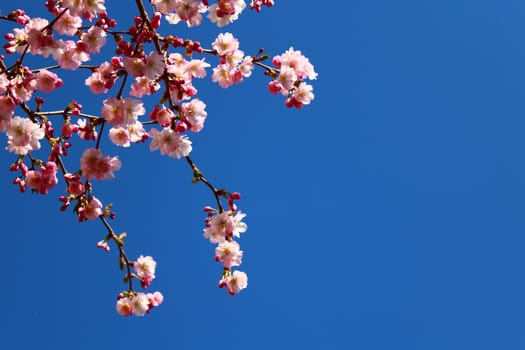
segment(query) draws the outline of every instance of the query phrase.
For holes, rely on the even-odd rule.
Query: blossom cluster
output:
[[[161,292],[147,293],[130,291],[119,293],[117,298],[116,309],[119,314],[125,316],[129,316],[133,315],[138,316],[143,316],[151,311],[152,308],[161,304],[164,298]],[[141,255],[132,265],[135,271],[133,277],[138,278],[141,282],[142,289],[147,289],[155,277],[156,261],[150,256],[143,256]]]
[[[206,48],[198,41],[160,32],[162,20],[170,24],[184,23],[189,27],[201,25],[205,17],[220,28],[234,22],[247,7],[258,12],[264,7],[274,7],[274,0],[253,0],[248,4],[243,0],[217,0],[211,3],[207,0],[137,0],[137,14],[129,28],[119,28],[117,20],[109,15],[104,0],[48,0],[44,3],[50,18],[32,17],[20,8],[0,16],[0,20],[13,22],[13,28],[4,37],[6,41],[3,46],[6,56],[0,56],[0,132],[6,135],[6,150],[17,156],[10,169],[18,173],[13,181],[23,193],[28,187],[33,193],[47,194],[63,180],[64,192],[59,198],[62,212],[71,207],[79,222],[99,219],[108,231],[97,247],[110,252],[110,243],[118,248],[119,267],[126,272],[125,279],[129,288],[119,294],[116,305],[118,314],[142,316],[163,302],[161,292],[149,293],[135,291],[132,281],[139,281],[142,288],[147,290],[155,276],[156,262],[148,255],[131,262],[124,251],[126,234],[117,235],[109,223],[116,216],[110,205],[106,205],[94,194],[97,181],[113,180],[123,164],[118,156],[109,155],[102,150],[113,145],[124,147],[149,142],[149,149],[176,159],[185,158],[194,173],[194,182],[202,182],[211,190],[219,208],[206,207],[207,217],[203,236],[215,245],[215,261],[222,263],[223,271],[218,285],[234,296],[248,286],[246,273],[234,269],[242,264],[243,253],[237,240],[246,231],[245,216],[234,203],[240,198],[239,193],[216,189],[200,171],[190,157],[193,145],[190,136],[203,130],[209,113],[193,82],[210,76],[211,81],[224,88],[243,82],[259,67],[270,78],[269,89],[271,93],[285,95],[285,106],[300,108],[311,103],[314,97],[313,88],[306,80],[316,79],[317,75],[311,63],[302,53],[291,48],[272,59],[272,67],[263,63],[269,56],[261,50],[254,55],[246,54],[240,47],[239,40],[230,32],[220,33]],[[63,70],[72,70],[80,74],[88,91],[101,98],[99,104],[90,103],[87,108],[77,101],[68,101],[62,109],[52,111],[42,96],[59,92],[70,83]],[[81,144],[81,157],[67,163],[71,144]],[[92,65],[86,64],[102,54],[104,46],[111,44],[114,53]],[[32,61],[42,62],[41,67],[29,67],[27,55],[33,55]],[[148,13],[144,1],[152,5]],[[227,202],[227,211],[223,207],[222,200]]]
[[[312,85],[304,82],[304,79],[316,79],[317,75],[312,65],[306,57],[299,51],[295,51],[292,47],[284,53],[273,58],[272,63],[279,68],[279,72],[275,79],[269,83],[269,89],[271,93],[275,94],[280,92],[288,98],[285,100],[286,106],[300,108],[304,105],[308,105],[314,98],[313,89]]]
[[[242,261],[243,253],[238,242],[234,240],[247,230],[247,225],[242,221],[246,215],[237,209],[234,201],[240,199],[240,194],[236,192],[227,194],[230,211],[218,211],[210,207],[203,208],[208,214],[204,231],[204,237],[208,239],[212,243],[218,244],[215,250],[215,260],[222,263],[223,267],[223,272],[222,277],[218,284],[220,288],[225,287],[230,295],[234,295],[238,293],[247,286],[248,279],[246,273],[236,270],[232,275],[232,267],[241,265]]]

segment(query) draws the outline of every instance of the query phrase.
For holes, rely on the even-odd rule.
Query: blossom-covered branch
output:
[[[244,0],[219,0],[212,4],[205,0],[135,0],[137,13],[130,28],[119,28],[117,19],[107,12],[104,0],[49,0],[44,3],[50,18],[32,17],[20,8],[0,17],[14,26],[6,35],[5,57],[0,57],[0,132],[7,134],[7,150],[17,156],[10,169],[18,173],[13,182],[24,192],[28,188],[39,194],[47,194],[63,179],[66,191],[59,196],[62,212],[70,208],[80,222],[99,219],[107,232],[96,246],[109,252],[111,243],[117,247],[119,268],[124,272],[126,289],[118,294],[116,308],[119,314],[142,316],[163,302],[163,294],[146,292],[155,277],[156,262],[150,255],[141,255],[133,262],[124,251],[127,233],[116,234],[110,222],[116,218],[111,205],[105,205],[94,195],[97,181],[113,180],[122,166],[120,159],[105,152],[107,140],[120,148],[148,142],[151,151],[159,150],[161,154],[177,159],[184,158],[192,170],[194,183],[201,182],[210,190],[214,199],[214,206],[205,206],[206,219],[203,236],[215,245],[215,260],[223,265],[218,285],[234,296],[247,286],[247,273],[232,269],[241,265],[243,255],[238,240],[247,229],[244,219],[246,215],[236,207],[241,194],[214,186],[204,175],[190,156],[193,147],[190,136],[201,131],[208,116],[205,103],[194,84],[194,80],[206,78],[211,67],[211,80],[224,88],[243,82],[258,66],[270,79],[267,87],[271,93],[284,95],[285,106],[300,108],[311,103],[314,97],[313,88],[307,81],[318,77],[311,63],[300,51],[290,48],[267,63],[269,56],[262,49],[250,56],[241,50],[239,42],[231,32],[220,33],[207,49],[199,41],[166,34],[161,30],[163,20],[169,25],[184,24],[190,27],[201,25],[204,16],[220,27],[230,24],[247,8],[260,12],[263,6],[272,7],[275,1],[251,1],[248,7]],[[70,82],[60,76],[62,70],[72,70],[85,75],[85,85],[95,95],[101,96],[98,108],[91,103],[86,113],[81,101],[70,101],[63,107],[49,109],[41,94],[57,93]],[[70,159],[68,151],[73,142],[84,147],[80,160]],[[41,59],[41,67],[28,66],[26,58],[29,54]],[[111,57],[103,57],[102,47],[114,44]],[[151,95],[156,102],[146,106],[143,99]],[[88,64],[94,57],[102,57],[101,63]],[[133,280],[140,281],[141,292],[133,284]]]

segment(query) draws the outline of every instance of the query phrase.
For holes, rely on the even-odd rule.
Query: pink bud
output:
[[[239,192],[231,192],[229,196],[229,197],[234,200],[238,200],[242,197],[241,196]]]
[[[180,133],[182,133],[188,130],[188,124],[183,121],[179,121],[176,126],[176,131]]]
[[[281,87],[278,81],[277,80],[273,80],[268,84],[268,88],[269,90],[272,94],[276,94],[280,92],[281,91]]]

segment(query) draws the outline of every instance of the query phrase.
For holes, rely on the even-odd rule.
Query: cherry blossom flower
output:
[[[67,192],[73,195],[78,196],[84,193],[85,189],[85,187],[81,180],[79,175],[71,173],[67,173],[63,175],[68,185],[67,190]]]
[[[106,9],[104,5],[104,0],[62,0],[62,6],[69,9],[72,15],[82,16],[85,18],[91,19],[97,16],[97,14],[104,12]]]
[[[207,7],[203,4],[201,0],[173,0],[173,6],[176,13],[170,13],[165,16],[168,23],[172,24],[176,24],[182,21],[186,23],[190,27],[200,25],[202,21],[201,13],[207,12]],[[169,13],[163,11],[159,9],[159,11],[165,13]]]
[[[123,316],[129,316],[133,315],[133,304],[131,299],[123,297],[123,298],[118,299],[116,305],[116,309],[118,313],[119,314]]]
[[[150,115],[150,119],[153,120],[157,121],[158,124],[163,127],[166,127],[171,125],[172,121],[176,116],[175,115],[172,111],[164,106],[163,105],[161,109],[160,107],[156,106]]]
[[[147,296],[149,301],[150,301],[150,305],[154,307],[158,306],[163,303],[164,298],[162,294],[159,292],[157,291],[153,293],[147,293],[146,296]]]
[[[190,130],[194,132],[198,132],[202,130],[205,120],[207,116],[207,112],[205,110],[206,104],[199,99],[197,98],[181,105],[181,110],[189,122],[190,124]]]
[[[60,67],[64,69],[75,70],[84,62],[90,59],[89,52],[84,51],[85,45],[77,45],[77,43],[71,40],[65,41],[57,41],[56,45],[54,45],[53,58],[56,60]]]
[[[136,293],[136,294],[131,301],[133,305],[133,314],[136,316],[143,316],[149,311],[150,307],[150,302],[146,294],[142,293]]]
[[[39,140],[45,136],[45,132],[43,128],[29,119],[15,116],[9,123],[6,129],[6,133],[8,138],[8,145],[6,149],[19,155],[24,155],[31,151],[39,149],[41,146]]]
[[[215,260],[221,262],[225,268],[229,269],[233,266],[240,266],[243,253],[240,249],[239,244],[235,241],[226,241],[228,240],[222,242],[216,247],[215,252]]]
[[[308,105],[314,99],[314,95],[312,91],[314,87],[309,84],[302,82],[293,92],[293,97],[300,103],[304,105]]]
[[[229,54],[231,54],[236,51],[239,47],[239,41],[231,33],[227,32],[228,33],[220,33],[212,44],[213,49],[216,50],[219,56],[223,56]]]
[[[27,70],[27,74],[25,77],[19,76],[13,78],[10,82],[10,86],[9,90],[13,98],[18,102],[26,102],[30,100],[34,91],[37,89],[37,83],[35,78],[33,74]]]
[[[92,125],[92,124],[88,122],[84,119],[80,119],[77,121],[78,129],[77,133],[80,138],[84,140],[94,140],[96,139],[98,134],[96,130]]]
[[[86,204],[78,209],[78,220],[81,221],[89,220],[93,220],[97,218],[103,214],[102,208],[102,204],[97,198],[93,197],[86,202]]]
[[[241,220],[247,215],[239,211],[234,216],[227,212],[222,212],[217,214],[210,219],[207,226],[204,230],[204,237],[210,240],[211,243],[221,243],[225,241],[226,237],[240,237],[240,234],[245,232],[247,229],[247,225]]]
[[[97,26],[91,26],[88,31],[83,33],[81,37],[81,40],[86,46],[91,53],[99,53],[101,48],[106,44],[106,32],[101,28]]]
[[[219,0],[219,2],[210,6],[209,11],[208,17],[212,22],[217,24],[220,27],[227,25],[238,19],[239,14],[245,9],[246,3],[242,0]]]
[[[85,85],[87,85],[92,92],[97,94],[106,93],[114,84],[117,77],[116,70],[115,66],[109,62],[103,62],[96,71],[91,74],[85,81]]]
[[[150,151],[160,149],[161,154],[165,155],[164,154],[177,159],[188,156],[192,150],[191,141],[187,139],[187,137],[178,133],[170,128],[164,128],[161,132],[156,129],[151,129],[149,133],[152,138],[152,141],[150,145]]]
[[[131,90],[130,95],[141,99],[144,95],[148,95],[152,94],[156,92],[160,89],[160,84],[155,80],[149,79],[145,77],[137,77],[134,82],[131,86]]]
[[[197,59],[193,59],[186,64],[184,69],[186,73],[188,73],[191,77],[196,78],[204,78],[206,75],[206,68],[212,66],[208,63],[204,61],[206,60],[204,58],[199,60]]]
[[[7,95],[2,95],[4,96],[0,96],[0,132],[5,132],[14,114],[14,109],[16,105],[14,101],[11,97]]]
[[[178,0],[151,0],[151,4],[156,7],[157,10],[163,14],[168,14],[176,10]]]
[[[150,79],[154,79],[158,76],[162,75],[166,66],[165,62],[165,58],[156,51],[152,51],[145,59],[145,69],[144,76]]]
[[[133,124],[138,120],[138,116],[145,114],[145,109],[142,101],[129,98],[120,99],[112,97],[103,101],[103,106],[101,112],[102,117],[112,125],[115,126],[127,126]]]
[[[37,192],[41,194],[47,194],[49,190],[55,186],[59,182],[56,175],[58,168],[55,162],[48,161],[45,165],[41,166],[40,171],[34,170],[29,170],[26,174],[26,183],[32,190]]]
[[[225,64],[221,64],[213,69],[212,80],[214,82],[218,82],[222,88],[226,88],[242,80],[242,72],[235,67],[230,65]]]
[[[151,284],[151,282],[155,277],[155,271],[157,263],[150,255],[145,257],[141,255],[133,265],[137,275],[141,280],[142,287],[145,289]]]
[[[54,89],[59,87],[63,85],[63,81],[58,77],[58,75],[46,69],[42,69],[38,72],[36,81],[37,83],[37,87],[40,91],[48,93],[54,91]]]
[[[131,139],[129,132],[126,128],[122,127],[114,127],[109,130],[109,137],[112,142],[116,145],[124,147],[128,147],[132,144],[130,143]]]
[[[68,9],[55,23],[53,28],[55,29],[57,33],[66,35],[71,36],[75,35],[77,31],[82,25],[82,18],[78,16],[73,16]]]
[[[83,153],[83,155],[80,161],[82,174],[85,179],[89,181],[92,177],[98,180],[114,179],[114,171],[121,169],[121,163],[118,157],[108,157],[110,156],[103,157],[101,150],[94,148],[87,148]]]
[[[25,40],[29,46],[29,52],[34,55],[41,55],[47,57],[51,53],[55,43],[52,33],[46,31],[42,31],[45,27],[49,25],[49,21],[47,19],[39,18],[32,18],[26,25],[23,30],[25,34],[19,33],[19,38],[25,36]],[[21,49],[25,49],[26,45],[23,46],[16,50],[20,52]]]
[[[307,78],[313,80],[317,78],[317,74],[314,70],[314,68],[306,57],[302,55],[300,50],[295,51],[293,47],[290,47],[287,51],[280,55],[274,57],[272,61],[274,64],[280,67],[288,66],[294,70],[298,78],[302,80]]]
[[[220,288],[226,286],[228,294],[233,295],[237,294],[242,290],[246,288],[248,284],[248,279],[246,273],[239,271],[235,271],[233,274],[222,279],[219,283]]]
[[[146,64],[143,58],[139,57],[125,57],[124,60],[124,67],[127,73],[134,77],[139,77],[144,76],[146,69]]]

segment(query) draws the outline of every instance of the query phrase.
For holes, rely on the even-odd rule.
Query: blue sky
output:
[[[172,28],[209,46],[218,32],[231,31],[240,39],[241,49],[253,54],[262,46],[273,56],[293,46],[309,57],[320,77],[314,83],[315,101],[301,110],[286,109],[280,96],[271,96],[266,89],[267,78],[259,71],[244,83],[226,90],[204,80],[197,85],[201,99],[207,103],[208,118],[202,134],[192,136],[194,148],[192,157],[214,185],[243,193],[239,206],[247,215],[248,232],[239,240],[245,254],[242,269],[249,274],[249,288],[233,298],[216,287],[221,267],[213,261],[213,246],[202,237],[203,206],[213,204],[213,198],[202,185],[192,185],[188,164],[150,152],[145,144],[122,150],[105,143],[108,154],[118,152],[123,164],[114,181],[96,183],[96,195],[116,210],[115,230],[128,232],[127,251],[130,256],[153,255],[158,263],[157,278],[150,287],[165,294],[165,303],[144,318],[123,318],[114,311],[115,295],[123,288],[115,248],[107,255],[94,246],[106,234],[100,222],[77,223],[74,215],[58,211],[62,182],[47,196],[18,193],[7,166],[16,158],[6,152],[0,152],[6,273],[0,295],[4,301],[4,325],[1,332],[5,349],[84,349],[116,347],[120,349],[228,349],[235,347],[253,349],[523,349],[525,345],[525,238],[524,96],[525,92],[525,4],[520,1],[408,1],[365,0],[323,5],[282,0],[259,15],[248,11],[233,25],[220,29],[207,25],[192,31],[178,26]],[[86,107],[86,112],[98,114],[100,100],[90,96],[82,85],[84,75],[61,92],[62,101],[78,98]],[[119,10],[123,18],[131,15],[131,6]],[[27,11],[42,13],[35,1]]]

